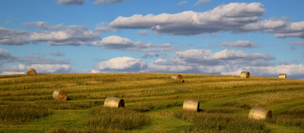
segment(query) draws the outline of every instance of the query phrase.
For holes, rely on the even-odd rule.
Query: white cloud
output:
[[[24,56],[26,57],[21,57],[17,60],[14,61],[17,62],[22,62],[22,63],[27,65],[34,64],[71,64],[67,61],[63,60],[57,60],[50,58],[45,58],[45,55],[42,54],[38,52],[36,53],[32,53],[28,55]]]
[[[92,69],[88,72],[91,73],[100,73],[100,71],[95,69]]]
[[[275,34],[276,32],[275,37],[282,38],[291,37],[295,37],[304,38],[304,21],[300,22],[298,22],[288,23],[287,26],[284,27],[276,30],[275,32]]]
[[[254,23],[250,23],[245,25],[241,28],[240,29],[241,32],[260,31],[266,33],[272,33],[276,34],[273,36],[279,38],[293,37],[304,38],[304,21],[300,22],[291,22],[293,23],[288,22],[284,17],[283,19],[271,18],[271,19],[258,22]]]
[[[11,30],[0,27],[0,44],[11,45],[22,45],[30,43],[46,43],[50,45],[72,45],[76,46],[83,45],[95,40],[99,39],[99,37],[101,33],[98,31],[91,31],[87,30],[86,26],[77,25],[73,25],[64,27],[61,27],[61,25],[51,26],[44,22],[32,22],[34,23],[29,23],[25,25],[30,25],[43,29],[52,30],[56,30],[54,31],[41,31],[29,32],[22,30]],[[40,23],[42,24],[37,24]]]
[[[167,14],[165,13],[157,15],[149,14],[145,16],[141,15],[134,15],[130,17],[124,17],[120,16],[110,23],[109,26],[122,29],[125,28],[138,28],[151,29],[158,33],[170,34],[177,35],[193,35],[203,33],[208,33],[222,31],[233,31],[238,29],[242,27],[247,24],[254,22],[260,19],[263,14],[264,14],[265,10],[261,3],[248,3],[250,4],[242,3],[230,3],[230,4],[218,6],[212,10],[204,12],[185,11],[185,12],[174,14]]]
[[[127,0],[97,0],[93,3],[96,4],[104,4],[117,3],[122,2]]]
[[[132,51],[151,52],[155,52],[172,51],[177,51],[177,48],[173,47],[171,47],[171,43],[158,44],[154,44],[141,41],[137,41],[135,42],[127,38],[125,38],[117,36],[111,36],[103,38],[99,41],[96,41],[92,42],[92,46],[96,46],[105,49],[113,49],[127,51]]]
[[[214,53],[212,51],[204,49],[193,49],[189,50],[178,52],[170,59],[167,60],[163,59],[159,59],[153,62],[149,63],[144,63],[141,61],[142,64],[147,64],[147,67],[142,67],[137,71],[147,71],[154,72],[152,71],[171,72],[183,72],[204,73],[213,73],[230,72],[246,66],[270,66],[274,64],[270,62],[275,59],[275,57],[265,54],[256,53],[250,54],[243,52],[245,51],[225,50]],[[102,67],[98,67],[104,70],[107,68],[116,68],[112,65],[106,65],[111,61],[113,65],[117,62],[122,62],[120,58],[114,58],[114,59],[102,63]],[[121,66],[121,64],[117,64],[115,65]],[[106,66],[111,66],[113,67],[104,67]],[[132,60],[136,60],[133,57]],[[126,67],[122,67],[121,70]]]
[[[130,57],[116,57],[118,58],[109,59],[111,60],[101,62],[97,64],[95,70],[94,68],[94,72],[99,71],[121,71],[136,72],[140,72],[147,67],[147,63],[139,59],[137,59]]]
[[[2,72],[1,75],[7,75],[20,74],[25,74],[25,72]]]
[[[230,75],[239,75],[241,71],[245,70],[250,72],[251,75],[260,76],[277,76],[281,73],[284,73],[291,77],[298,78],[304,78],[304,65],[300,64],[290,64],[286,65],[270,66],[260,67],[262,66],[256,67],[250,66],[238,69],[238,70],[230,72],[224,72],[221,74]]]
[[[17,60],[20,60],[20,58],[16,56],[10,54],[7,50],[0,48],[0,66],[5,63],[9,62],[13,62]]]
[[[240,40],[236,42],[225,42],[218,45],[220,47],[232,47],[239,48],[243,47],[244,48],[257,48],[258,46],[254,44],[249,41],[245,40]]]
[[[193,5],[196,6],[201,5],[207,3],[211,1],[209,0],[199,0]]]
[[[57,3],[59,4],[63,4],[68,5],[73,4],[82,5],[84,1],[85,0],[58,0]]]
[[[26,72],[27,69],[32,68],[36,69],[40,73],[66,73],[71,71],[70,63],[68,61],[51,59],[52,58],[45,58],[43,54],[39,53],[32,53],[24,57],[20,57],[12,55],[6,50],[0,48],[0,73],[5,74],[18,74]],[[2,65],[9,62],[16,63],[20,64],[18,65]]]
[[[280,38],[293,37],[304,38],[304,21],[300,22],[288,22],[285,18],[279,19],[275,18],[271,18],[267,20],[259,21],[265,12],[264,6],[260,3],[229,3],[231,4],[221,5],[211,10],[205,12],[201,12],[187,11],[179,13],[173,14],[169,14],[165,13],[156,15],[150,14],[145,16],[138,14],[136,14],[130,17],[124,17],[120,16],[110,23],[109,26],[120,29],[151,29],[158,34],[186,35],[195,35],[203,33],[212,33],[222,31],[231,31],[235,33],[240,32],[248,32],[259,31],[265,33],[269,33],[274,34],[274,37]],[[198,1],[198,3],[202,3],[207,1],[201,0],[203,1]]]
[[[6,29],[2,27],[0,27],[0,44],[11,45],[22,45],[30,42],[29,37],[31,33],[28,32],[24,30],[12,30]]]
[[[245,31],[259,31],[270,32],[274,32],[275,29],[281,28],[286,26],[287,24],[287,22],[283,20],[280,20],[276,18],[272,18],[268,20],[264,20],[256,23],[251,23],[244,25],[241,29]]]
[[[204,49],[194,49],[190,50],[182,51],[176,53],[171,59],[158,59],[149,63],[142,60],[129,57],[119,57],[111,59],[98,63],[95,68],[90,71],[95,73],[102,72],[160,72],[183,73],[212,74],[239,75],[241,71],[249,71],[252,76],[267,76],[276,77],[280,73],[285,73],[291,78],[304,78],[304,65],[300,65],[289,63],[275,65],[275,57],[266,54],[256,53],[251,54],[243,51],[228,50],[224,50],[217,52],[213,53],[212,51]]]
[[[99,32],[119,32],[117,29],[107,26],[107,24],[103,22],[99,23],[101,24],[96,25],[96,29],[95,27],[94,31]]]
[[[28,69],[33,68],[35,69],[37,73],[67,73],[71,71],[71,67],[70,65],[62,64],[34,64],[28,65],[20,64],[16,66],[7,66],[0,68],[0,70],[2,73],[3,74],[21,74],[25,73]]]
[[[184,5],[188,3],[188,1],[182,1],[176,5],[179,6]]]
[[[63,27],[62,25],[64,24],[62,24],[51,26],[46,22],[42,21],[38,21],[36,22],[27,22],[22,24],[22,26],[29,26],[41,29],[50,30],[59,30]]]
[[[172,57],[172,61],[176,63],[183,64],[201,64],[209,66],[216,65],[232,64],[237,65],[249,64],[256,61],[264,61],[273,60],[276,58],[274,57],[266,54],[262,54],[258,53],[249,54],[243,51],[229,50],[226,49],[215,53],[213,53],[209,50],[203,49],[190,49],[192,50],[188,50],[181,52],[176,52],[176,54]]]
[[[86,44],[90,42],[99,38],[100,32],[95,32],[87,30],[88,29],[84,26],[74,25],[70,26],[68,26],[63,29],[64,30],[49,32],[38,32],[32,33],[30,37],[31,41],[36,42],[47,42],[47,44],[52,45],[74,45],[76,46]]]

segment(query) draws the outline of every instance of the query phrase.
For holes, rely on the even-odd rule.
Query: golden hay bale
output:
[[[171,78],[177,82],[179,82],[183,83],[184,81],[182,75],[176,74],[172,75]]]
[[[272,118],[272,111],[269,110],[262,107],[253,107],[250,111],[248,117],[251,119],[259,120],[270,119]]]
[[[117,108],[120,107],[124,107],[124,100],[120,98],[116,97],[109,96],[105,99],[104,104],[104,106],[109,107],[113,107]]]
[[[183,110],[190,111],[197,111],[195,112],[199,111],[199,106],[200,102],[196,100],[190,99],[186,99],[185,101],[184,99],[183,106]]]
[[[281,73],[280,75],[279,73],[279,78],[281,78],[286,79],[287,77],[287,75],[283,73]]]
[[[37,74],[35,69],[31,68],[27,70],[26,74],[29,75],[36,75]]]
[[[240,78],[250,78],[250,72],[246,71],[242,71],[240,74]]]
[[[57,89],[59,90],[54,90],[53,93],[53,98],[56,100],[67,100],[67,93],[62,90]]]

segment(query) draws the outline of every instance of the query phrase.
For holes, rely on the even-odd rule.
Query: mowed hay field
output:
[[[0,132],[6,132],[10,133],[15,132],[31,133],[36,132],[56,133],[117,132],[121,132],[134,133],[132,132],[155,133],[170,132],[174,133],[179,132],[183,133],[188,132],[200,133],[219,132],[227,133],[238,132],[244,133],[253,132],[289,132],[304,132],[304,80],[292,79],[285,79],[262,77],[241,78],[237,76],[213,75],[187,74],[181,74],[186,82],[181,83],[171,79],[172,73],[102,73],[100,74],[48,74],[26,75],[4,75],[0,76]],[[268,109],[272,111],[272,118],[264,120],[253,120],[248,118],[248,114],[251,108],[258,106]],[[111,108],[103,106],[105,99],[109,96],[117,97],[124,100],[124,108]],[[199,112],[183,111],[183,102],[187,99],[191,99],[199,101]],[[58,89],[66,92],[68,99],[62,101],[53,99],[52,95],[53,91]]]

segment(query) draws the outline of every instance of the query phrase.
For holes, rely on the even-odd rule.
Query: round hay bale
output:
[[[171,78],[177,82],[179,82],[183,83],[184,81],[182,75],[176,74],[172,75]]]
[[[286,79],[287,77],[287,75],[283,73],[281,73],[280,75],[279,73],[279,78],[281,78]]]
[[[199,111],[199,106],[200,102],[196,100],[190,99],[186,99],[185,101],[184,99],[183,106],[183,110],[190,111],[195,111],[195,112]]]
[[[27,70],[26,74],[29,75],[36,75],[37,74],[35,69],[31,68]]]
[[[248,117],[251,119],[260,120],[271,119],[272,117],[272,111],[269,110],[262,107],[253,107],[250,111]]]
[[[240,78],[250,78],[250,72],[246,71],[242,71],[240,74]]]
[[[67,93],[62,90],[57,89],[59,90],[54,90],[53,93],[53,98],[56,100],[67,100]]]
[[[123,99],[116,97],[109,96],[105,99],[104,104],[104,106],[109,107],[116,107],[114,108],[124,107],[124,103],[125,104]]]

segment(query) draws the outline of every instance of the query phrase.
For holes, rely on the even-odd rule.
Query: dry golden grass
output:
[[[178,131],[187,132],[233,132],[240,129],[244,132],[262,132],[277,131],[276,129],[288,132],[292,129],[297,128],[299,132],[304,132],[304,126],[300,123],[304,121],[304,115],[302,102],[304,98],[304,80],[271,78],[265,77],[251,77],[247,79],[243,79],[238,76],[216,75],[186,74],[182,74],[185,81],[184,83],[179,83],[172,81],[170,73],[104,73],[100,74],[40,74],[28,76],[29,75],[6,75],[0,76],[0,109],[13,110],[7,107],[21,107],[29,112],[33,112],[31,104],[37,104],[36,112],[45,112],[85,111],[93,117],[94,113],[90,114],[89,111],[100,108],[106,114],[111,114],[114,110],[101,108],[106,97],[113,96],[124,99],[125,103],[125,108],[139,116],[146,116],[151,118],[142,125],[131,128],[110,128],[101,126],[96,123],[94,131],[84,125],[75,125],[71,123],[72,127],[80,127],[78,128],[71,128],[65,125],[66,121],[56,122],[48,119],[53,113],[47,113],[26,120],[22,120],[23,114],[19,108],[13,113],[19,113],[18,117],[12,117],[12,111],[5,111],[9,113],[7,115],[2,112],[0,128],[0,132],[59,132],[63,131],[68,132],[104,132],[116,130],[122,132],[127,129],[130,132],[148,132],[159,131],[174,132]],[[255,106],[261,106],[271,109],[275,115],[271,121],[256,122],[248,120],[247,116],[250,109]],[[200,112],[196,114],[190,114],[181,112],[184,99],[194,99],[200,101]],[[68,101],[57,101],[52,98],[52,92],[57,89],[64,90],[68,95]],[[17,125],[4,125],[4,120],[17,119]],[[48,121],[45,123],[58,123],[55,125],[49,124],[41,125],[37,121]],[[119,126],[125,126],[124,123],[131,123],[133,120],[126,118],[124,122]],[[118,113],[117,116],[122,119],[128,114]],[[91,118],[83,116],[82,121],[88,121],[92,120]],[[215,121],[209,124],[199,119]],[[232,125],[238,125],[238,124],[242,125],[243,130]],[[36,130],[31,129],[35,126],[42,127]],[[99,114],[99,119],[103,119],[104,114]],[[164,123],[161,125],[152,125],[157,123]],[[135,121],[141,119],[136,117]],[[116,117],[115,113],[111,115]],[[267,126],[272,124],[271,128]],[[165,127],[174,127],[169,129]],[[262,127],[260,130],[256,127]]]

